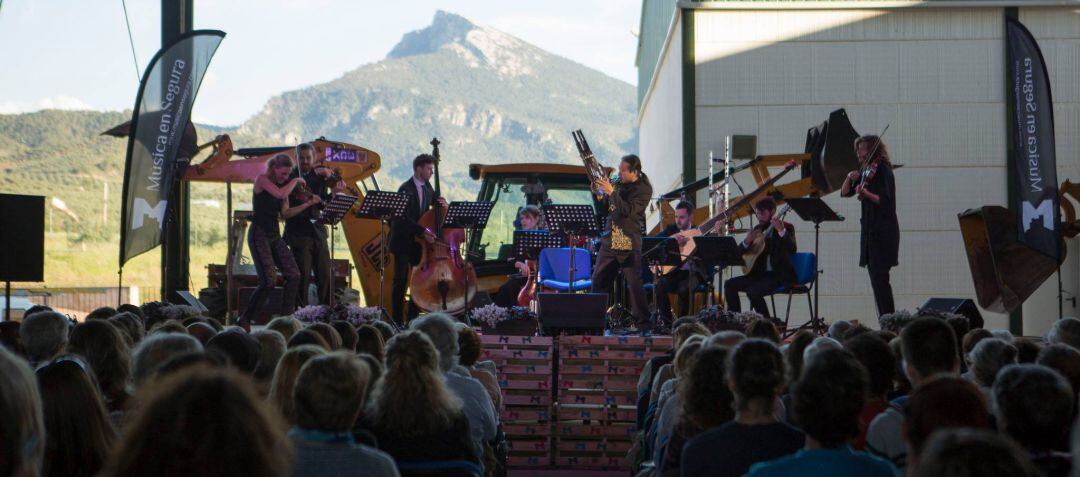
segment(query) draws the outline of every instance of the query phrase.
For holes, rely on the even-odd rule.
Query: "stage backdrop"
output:
[[[1012,152],[1015,163],[1015,202],[1010,205],[1019,217],[1018,234],[1022,242],[1055,259],[1060,259],[1061,243],[1060,221],[1055,151],[1053,107],[1049,77],[1041,51],[1031,32],[1016,19],[1006,17],[1007,57],[1013,115],[1009,119],[1014,148]]]
[[[152,59],[142,79],[136,100],[131,123],[132,128],[128,136],[123,195],[119,261],[121,266],[130,259],[161,244],[162,231],[169,206],[168,201],[174,180],[180,172],[176,167],[178,150],[188,128],[191,109],[206,70],[225,33],[217,30],[197,30],[183,35],[170,45],[160,50]]]

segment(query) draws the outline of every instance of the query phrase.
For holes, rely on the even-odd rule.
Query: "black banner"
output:
[[[1020,241],[1048,256],[1060,260],[1061,240],[1055,149],[1053,107],[1049,77],[1042,54],[1034,37],[1018,20],[1006,17],[1007,66],[1012,83],[1010,88],[1013,116],[1009,119],[1014,148],[1012,153],[1015,164],[1015,202],[1011,205],[1018,218],[1018,236]]]
[[[217,30],[200,30],[185,34],[153,56],[142,79],[134,108],[128,142],[125,168],[120,243],[120,266],[136,256],[161,244],[162,231],[169,207],[168,201],[177,173],[177,153],[189,122],[191,110],[205,72],[225,33]]]

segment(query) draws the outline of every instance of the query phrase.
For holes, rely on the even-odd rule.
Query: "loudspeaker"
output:
[[[538,293],[538,300],[539,315],[542,329],[546,335],[552,336],[562,331],[570,331],[576,334],[602,335],[606,325],[606,312],[608,300],[607,294],[601,293]]]
[[[830,113],[828,120],[808,130],[804,152],[812,154],[812,160],[802,163],[802,178],[811,177],[814,187],[824,194],[837,190],[841,187],[845,177],[850,171],[858,169],[859,163],[854,148],[854,141],[860,136],[852,127],[845,110],[841,108]]]
[[[45,200],[43,196],[0,194],[0,281],[27,282],[44,282],[44,221]]]
[[[933,297],[926,301],[919,309],[921,311],[934,311],[958,314],[968,318],[971,329],[983,328],[984,321],[978,308],[971,299],[959,298],[945,298]]]
[[[177,290],[176,293],[185,304],[194,308],[203,313],[207,312],[208,308],[201,302],[199,298],[195,297],[192,293],[186,290]]]
[[[732,159],[750,160],[756,158],[756,148],[757,136],[753,135],[731,135],[731,155]]]

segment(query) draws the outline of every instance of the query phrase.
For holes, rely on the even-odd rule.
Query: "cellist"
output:
[[[394,256],[394,273],[392,287],[393,320],[400,325],[405,323],[406,309],[405,293],[408,287],[411,267],[419,263],[422,255],[422,250],[416,239],[422,238],[429,243],[434,243],[436,239],[434,233],[419,224],[420,217],[436,203],[443,208],[448,207],[445,198],[437,197],[434,189],[429,182],[434,173],[435,157],[429,154],[421,154],[413,159],[413,176],[407,180],[396,191],[405,194],[410,198],[404,214],[391,224],[390,249]],[[410,312],[409,318],[416,316]]]
[[[517,305],[517,299],[522,287],[526,285],[530,272],[532,272],[524,261],[520,260],[515,260],[514,265],[521,276],[509,278],[500,288],[495,300],[496,304],[503,307],[511,307]],[[533,205],[526,205],[518,212],[518,222],[519,226],[516,230],[536,230],[539,224],[541,212],[537,206]]]
[[[898,265],[899,229],[896,207],[895,182],[887,148],[878,135],[867,135],[856,139],[854,147],[863,170],[849,172],[840,190],[843,197],[857,196],[861,201],[861,224],[859,265],[867,268],[879,316],[896,311],[890,281],[890,269]]]

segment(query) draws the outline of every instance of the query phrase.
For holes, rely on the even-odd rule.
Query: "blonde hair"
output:
[[[689,337],[696,335],[708,336],[710,334],[708,328],[697,322],[685,323],[677,327],[672,333],[673,345],[673,349],[678,350]]]
[[[448,389],[439,366],[439,354],[430,338],[421,331],[410,330],[398,334],[389,341],[387,348],[387,369],[373,398],[371,413],[375,426],[394,430],[404,436],[418,436],[436,433],[451,427],[456,419],[462,415],[462,401]]]
[[[279,153],[266,161],[266,165],[265,174],[270,175],[275,168],[286,167],[293,168],[293,161],[291,157],[286,154]]]
[[[276,331],[282,334],[286,342],[297,332],[303,329],[303,324],[297,319],[291,316],[280,316],[273,319],[264,328]]]
[[[17,475],[21,472],[30,477],[36,477],[40,475],[45,449],[44,421],[42,404],[38,384],[33,373],[25,361],[0,346],[0,423],[0,454],[6,457],[0,461],[0,474],[5,475]]]
[[[271,406],[279,410],[284,418],[291,424],[295,422],[295,404],[293,392],[297,378],[303,365],[313,357],[326,354],[325,350],[315,345],[300,345],[285,352],[279,361],[272,378],[268,400]]]
[[[854,146],[856,153],[861,143],[866,143],[872,151],[876,146],[877,150],[872,154],[881,159],[887,164],[891,164],[887,147],[878,135],[865,135],[858,138],[854,141]],[[868,157],[868,161],[872,159]]]
[[[686,339],[676,353],[673,362],[673,371],[675,376],[680,377],[685,376],[689,371],[692,365],[694,356],[704,347],[706,339],[701,335],[693,335]]]
[[[363,405],[371,375],[368,365],[355,354],[343,352],[337,352],[326,355],[313,357],[302,366],[294,387],[293,396],[297,425],[302,428],[327,432],[336,432],[347,431],[351,429]]]

